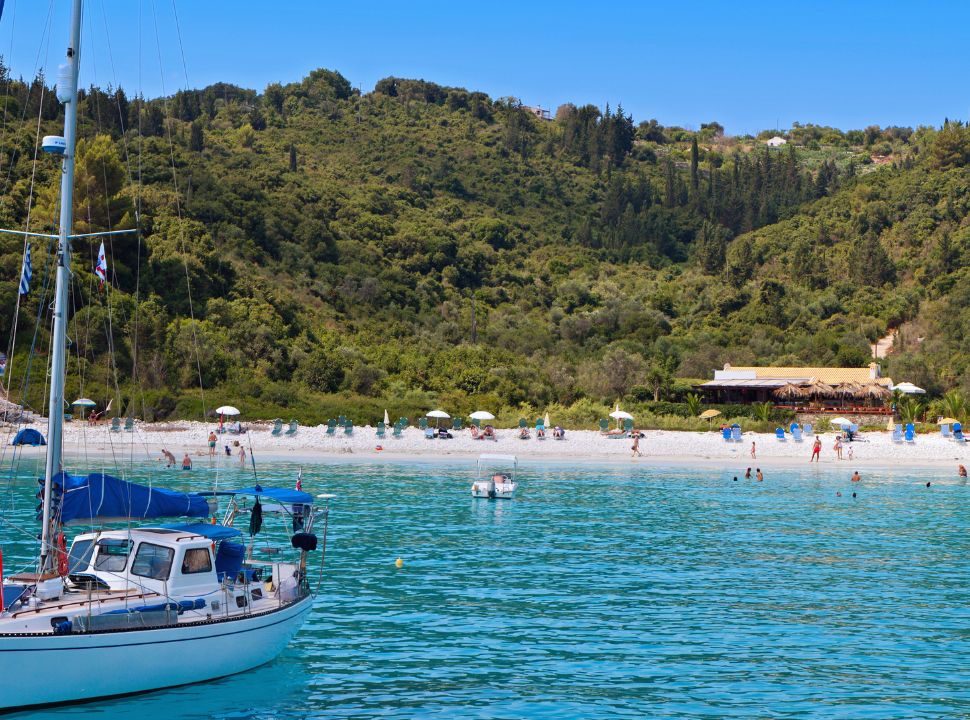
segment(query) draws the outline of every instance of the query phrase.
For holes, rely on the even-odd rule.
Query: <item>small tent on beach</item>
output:
[[[12,442],[14,446],[28,445],[33,446],[44,446],[47,444],[45,439],[39,431],[31,428],[26,428],[19,431],[14,438]]]

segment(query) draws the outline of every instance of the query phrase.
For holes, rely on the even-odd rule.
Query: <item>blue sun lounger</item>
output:
[[[785,430],[781,427],[777,427],[775,431],[775,436],[778,441],[784,442],[786,441]]]
[[[915,439],[915,428],[913,423],[907,423],[905,431],[905,441],[908,443],[913,443]]]
[[[721,429],[722,436],[724,441],[730,442],[732,438],[732,429],[729,427],[725,427]]]

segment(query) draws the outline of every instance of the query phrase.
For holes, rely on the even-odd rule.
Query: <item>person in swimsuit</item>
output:
[[[961,464],[961,465],[958,466],[958,473],[959,477],[963,478],[967,478],[968,475],[966,467]]]
[[[182,470],[192,470],[192,462],[190,457],[187,451],[184,455],[182,462]]]
[[[211,431],[208,437],[209,457],[215,457],[215,450],[217,441],[217,437],[214,431]]]
[[[759,467],[756,470],[756,478],[759,482],[763,481],[764,477],[762,472]]]
[[[822,442],[819,436],[816,436],[813,446],[812,456],[810,462],[814,461],[818,462],[820,457],[820,453],[822,446]]]
[[[861,477],[858,471],[855,471],[851,477],[851,481],[854,482],[859,482],[861,481]]]

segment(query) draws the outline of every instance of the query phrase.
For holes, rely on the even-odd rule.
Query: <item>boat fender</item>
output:
[[[57,562],[58,574],[62,577],[67,576],[69,571],[69,566],[65,536],[63,532],[57,534],[56,540],[57,552]]]
[[[316,550],[317,546],[317,535],[310,533],[297,533],[292,536],[291,541],[292,547],[306,552]]]

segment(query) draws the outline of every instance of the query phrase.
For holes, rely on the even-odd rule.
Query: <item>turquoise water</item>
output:
[[[970,715],[970,614],[968,607],[970,488],[943,473],[868,472],[859,485],[824,469],[770,470],[764,483],[739,480],[719,471],[635,466],[524,465],[517,497],[513,502],[474,500],[468,495],[475,464],[334,464],[305,470],[305,488],[335,493],[323,590],[308,624],[277,662],[238,677],[135,697],[35,713],[31,717],[105,716],[149,718],[626,718],[940,718]],[[35,488],[25,474],[10,485],[18,506],[27,506]],[[264,484],[275,474],[291,485],[295,468],[278,465],[263,472]],[[3,528],[5,557],[18,552],[19,538]],[[210,473],[197,468],[192,482],[210,484]],[[252,481],[232,470],[219,482]]]

